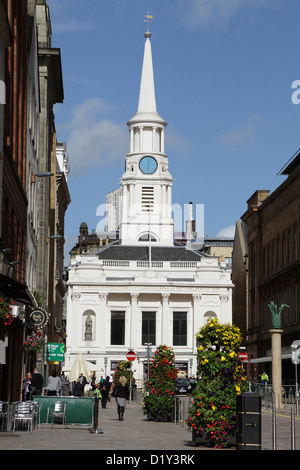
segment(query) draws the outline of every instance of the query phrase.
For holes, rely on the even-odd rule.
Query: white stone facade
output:
[[[147,261],[102,260],[97,256],[76,256],[70,265],[67,317],[66,363],[72,363],[78,353],[82,352],[88,361],[96,364],[95,370],[104,373],[113,371],[116,362],[124,360],[129,349],[134,349],[138,357],[133,364],[134,375],[138,381],[143,379],[144,366],[147,362],[145,345],[143,343],[152,342],[154,349],[156,345],[165,344],[174,348],[177,363],[185,364],[188,375],[196,374],[196,345],[195,336],[208,317],[216,316],[221,323],[231,322],[232,302],[232,287],[230,271],[220,269],[216,258],[203,258],[198,261],[157,262],[153,260],[151,270]],[[114,312],[119,312],[122,331],[117,336],[122,344],[115,344],[112,327]],[[143,322],[144,312],[152,312],[155,324],[152,336]],[[183,330],[187,333],[180,340],[175,333],[176,313],[181,313]],[[90,336],[86,336],[86,322],[89,316],[92,326]],[[143,333],[148,334],[152,341],[143,341]],[[177,346],[178,341],[185,343]]]
[[[128,350],[133,349],[138,357],[133,363],[134,375],[138,385],[142,384],[148,362],[145,344],[152,343],[152,350],[163,343],[174,348],[176,364],[188,376],[195,375],[197,370],[196,357],[196,334],[209,317],[217,317],[221,323],[232,323],[232,291],[231,272],[219,263],[217,258],[194,251],[188,246],[183,246],[174,242],[174,226],[172,216],[172,191],[173,181],[164,147],[164,135],[166,123],[156,111],[150,33],[146,33],[146,39],[138,111],[129,122],[129,151],[125,160],[125,171],[121,179],[122,196],[121,207],[120,239],[110,244],[93,256],[79,255],[72,257],[69,269],[67,312],[66,372],[80,351],[99,375],[110,374],[120,360],[125,360]]]

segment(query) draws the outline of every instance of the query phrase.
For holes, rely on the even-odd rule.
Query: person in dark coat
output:
[[[40,395],[42,394],[43,384],[43,376],[38,372],[38,368],[33,371],[33,376],[31,381],[32,389],[32,395]]]
[[[107,378],[101,382],[101,393],[102,397],[101,402],[102,408],[106,408],[107,400],[108,400],[109,392],[110,388],[109,377],[105,377]]]
[[[80,380],[80,378],[79,377],[76,383],[75,383],[73,391],[73,395],[78,397],[82,397],[84,393],[84,387]]]
[[[128,400],[130,392],[128,387],[127,380],[125,376],[121,376],[119,380],[119,382],[114,388],[113,394],[116,398],[117,406],[117,410],[119,418],[118,417],[119,421],[123,421],[124,413],[126,404],[126,400]]]

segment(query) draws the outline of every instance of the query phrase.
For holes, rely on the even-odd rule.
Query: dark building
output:
[[[251,358],[252,370],[252,377],[257,378],[259,373],[266,369],[271,373],[271,338],[270,333],[272,317],[271,312],[268,306],[272,300],[279,307],[283,304],[290,306],[284,308],[282,314],[282,335],[283,383],[289,383],[294,380],[295,372],[295,367],[291,360],[291,344],[300,338],[300,188],[300,151],[298,151],[278,174],[287,176],[284,182],[271,194],[267,191],[256,191],[247,202],[248,208],[241,218],[243,224],[237,228],[233,256],[233,281],[235,285],[234,294],[233,320],[237,325],[242,327],[248,354]]]

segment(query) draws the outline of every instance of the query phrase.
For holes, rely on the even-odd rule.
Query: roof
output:
[[[278,175],[290,175],[300,164],[300,150],[298,150],[290,159],[279,172]]]
[[[98,259],[109,260],[138,260],[149,261],[149,246],[128,246],[112,243],[98,253],[97,252]],[[156,246],[151,245],[151,257],[152,261],[200,261],[205,255],[181,246],[166,247],[160,246]]]

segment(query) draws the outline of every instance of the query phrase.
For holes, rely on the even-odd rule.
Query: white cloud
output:
[[[233,150],[237,150],[250,144],[256,142],[256,136],[258,129],[257,123],[262,120],[261,116],[253,114],[249,118],[249,123],[232,130],[226,132],[217,137],[217,141],[219,144],[231,147]]]
[[[180,136],[173,125],[168,125],[165,135],[166,147],[166,151],[170,150],[174,153],[178,151],[179,153],[186,152],[190,149],[190,142],[186,139]]]
[[[96,23],[89,22],[78,20],[74,18],[75,19],[69,19],[66,21],[61,22],[59,21],[54,21],[52,25],[53,32],[57,33],[76,33],[85,31],[89,31],[98,27]]]
[[[127,126],[123,123],[117,123],[112,120],[105,117],[107,113],[111,110],[111,106],[103,100],[99,99],[90,99],[77,106],[72,111],[73,118],[69,126],[68,151],[71,169],[72,174],[77,174],[82,171],[85,171],[94,166],[104,166],[113,164],[117,159],[124,159],[128,151],[129,141]]]
[[[254,11],[263,8],[277,8],[283,4],[282,0],[200,0],[179,0],[179,8],[181,12],[181,20],[184,26],[188,29],[204,29],[213,27],[215,28],[226,27],[237,14],[242,10],[246,9]]]
[[[218,143],[231,147],[236,150],[249,144],[255,142],[256,138],[255,137],[255,128],[252,124],[247,126],[241,127],[235,130],[229,131],[221,135],[217,139]]]
[[[231,226],[226,227],[220,230],[216,236],[221,238],[221,237],[225,238],[230,237],[234,237],[235,233],[235,225],[231,225]]]

